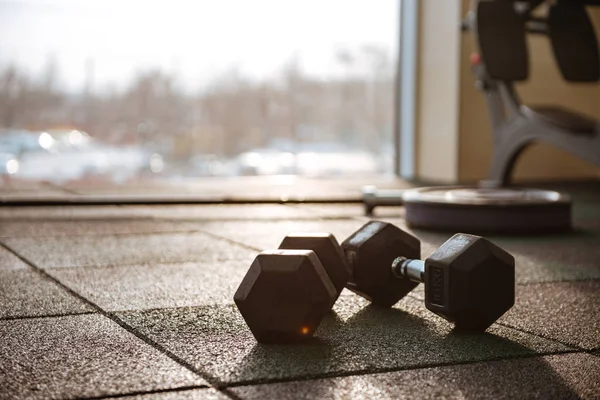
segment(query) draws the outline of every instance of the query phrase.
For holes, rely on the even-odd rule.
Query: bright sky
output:
[[[108,81],[123,85],[135,71],[158,67],[179,73],[188,88],[204,86],[211,78],[225,73],[235,66],[244,73],[259,78],[279,70],[283,64],[296,54],[304,71],[323,76],[339,75],[344,71],[334,57],[336,49],[347,47],[356,49],[363,45],[375,44],[384,48],[395,58],[398,26],[398,0],[125,0],[0,0],[0,66],[13,62],[33,73],[41,73],[49,56],[55,56],[61,75],[61,82],[73,90],[81,89],[86,75],[86,60],[94,60],[94,87],[100,90]]]

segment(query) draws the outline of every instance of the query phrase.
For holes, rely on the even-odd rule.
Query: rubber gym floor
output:
[[[255,255],[263,249],[277,247],[285,234],[294,231],[324,231],[334,233],[340,241],[366,222],[361,204],[126,206],[0,207],[0,398],[44,399],[51,398],[222,399],[315,399],[328,398],[351,399],[443,398],[476,399],[538,399],[600,398],[600,182],[556,187],[573,195],[574,232],[547,236],[488,236],[516,257],[517,298],[515,306],[483,335],[454,332],[451,325],[424,308],[422,285],[391,309],[378,309],[345,289],[332,312],[321,325],[313,342],[301,345],[261,345],[256,342],[233,304],[233,294]],[[0,187],[0,196],[67,196],[74,188],[34,187]],[[421,239],[424,257],[452,234],[411,231]],[[401,207],[377,208],[376,218],[404,226]]]

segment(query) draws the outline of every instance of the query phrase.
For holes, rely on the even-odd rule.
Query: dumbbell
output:
[[[322,320],[331,309],[349,278],[349,274],[340,245],[332,234],[324,233],[312,233],[310,234],[292,234],[285,237],[277,250],[268,250],[261,253],[254,260],[234,296],[235,303],[254,336],[260,342],[293,342],[303,340],[313,335]]]
[[[426,308],[455,323],[458,328],[482,332],[514,304],[514,260],[512,256],[485,239],[477,236],[458,234],[446,242],[424,262],[420,260],[420,243],[418,239],[389,223],[374,221],[368,223],[351,236],[340,246],[332,234],[298,234],[286,236],[279,249],[263,252],[254,261],[234,297],[237,306],[257,340],[261,342],[285,342],[301,340],[312,335],[339,295],[344,286],[378,305],[391,306],[415,288],[419,282],[425,282]],[[346,264],[352,269],[349,275]]]
[[[514,305],[515,293],[515,264],[514,257],[485,238],[461,233],[455,235],[436,250],[424,261],[420,260],[420,243],[418,239],[389,223],[371,220],[342,243],[342,248],[352,275],[346,287],[377,305],[392,306],[420,283],[425,283],[425,304],[427,309],[455,324],[458,329],[473,331],[484,331]]]

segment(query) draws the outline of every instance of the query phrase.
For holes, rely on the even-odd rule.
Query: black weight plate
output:
[[[593,24],[584,6],[571,1],[557,4],[550,7],[548,18],[549,32],[549,37],[557,64],[564,79],[570,82],[597,82],[600,78],[600,59],[597,39]]]
[[[476,8],[476,23],[478,47],[488,74],[492,79],[512,82],[526,80],[529,73],[529,60],[525,29],[525,20],[514,10],[514,5],[507,2],[493,1],[479,1]]]
[[[571,229],[571,202],[568,196],[557,192],[537,189],[507,188],[498,189],[469,187],[425,187],[405,192],[404,197],[407,224],[412,227],[435,230],[474,233],[545,233],[566,231]]]

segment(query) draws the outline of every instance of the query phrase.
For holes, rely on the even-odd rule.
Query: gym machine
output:
[[[514,165],[522,151],[534,142],[546,142],[596,165],[600,166],[600,123],[575,111],[560,107],[537,107],[522,104],[515,89],[515,83],[526,80],[529,75],[529,59],[526,38],[527,34],[544,35],[549,38],[562,77],[569,82],[597,82],[600,78],[600,59],[597,39],[585,6],[600,6],[600,1],[559,0],[546,5],[548,10],[545,17],[534,16],[534,10],[544,4],[547,0],[516,1],[496,0],[474,0],[460,28],[475,35],[478,50],[470,59],[477,87],[485,95],[492,127],[494,148],[488,178],[477,187],[449,187],[423,188],[405,191],[383,190],[370,186],[362,189],[366,215],[371,215],[375,207],[381,205],[406,205],[406,221],[411,226],[432,229],[498,232],[563,231],[571,228],[570,201],[568,196],[557,192],[533,189],[513,188],[509,186]]]

